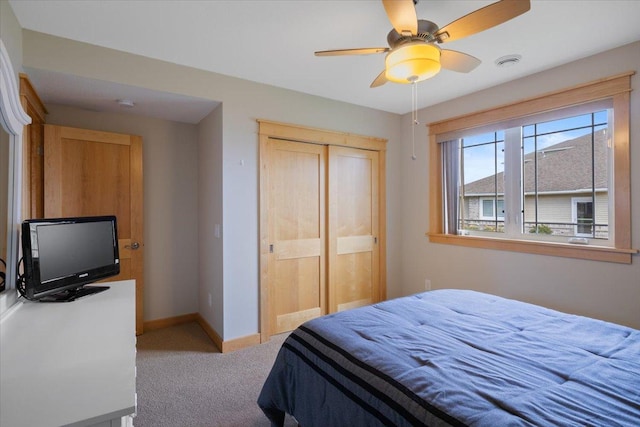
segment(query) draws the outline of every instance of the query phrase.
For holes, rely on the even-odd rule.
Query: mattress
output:
[[[302,427],[361,426],[640,426],[640,330],[556,311],[530,304],[468,290],[436,290],[333,314],[309,321],[298,328],[285,340],[259,396],[258,404],[274,426],[282,425],[286,413],[292,415]]]

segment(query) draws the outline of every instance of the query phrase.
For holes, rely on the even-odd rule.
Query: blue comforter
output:
[[[388,301],[315,319],[304,324],[286,339],[257,402],[274,425],[282,425],[285,412],[293,415],[302,427],[381,426],[640,426],[640,331],[614,324],[559,312],[533,305],[476,292],[459,290],[439,290]]]

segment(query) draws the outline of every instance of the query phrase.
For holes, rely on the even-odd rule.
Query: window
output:
[[[593,237],[595,229],[594,224],[594,219],[593,200],[588,198],[572,198],[572,219],[574,224],[574,233],[576,236]]]
[[[480,198],[480,207],[481,209],[480,218],[484,220],[492,220],[490,221],[503,220],[504,218],[504,201],[500,199],[490,198]]]
[[[629,94],[631,73],[621,75],[479,113],[430,124],[430,242],[451,244],[608,261],[630,263],[632,254],[638,252],[630,247],[629,140]]]
[[[608,203],[610,172],[609,167],[611,150],[609,125],[613,116],[612,110],[595,108],[603,104],[599,102],[595,107],[581,106],[587,112],[576,115],[571,108],[569,114],[561,110],[554,113],[555,119],[542,121],[526,118],[526,124],[485,134],[464,136],[457,142],[460,146],[459,177],[460,208],[457,227],[471,236],[485,232],[500,233],[509,237],[528,240],[565,241],[574,237],[599,239],[598,244],[609,245],[608,218],[613,216],[614,205]],[[596,197],[599,204],[599,223],[594,225],[593,208]],[[444,164],[443,169],[456,166]],[[510,185],[505,185],[506,180],[511,181]]]

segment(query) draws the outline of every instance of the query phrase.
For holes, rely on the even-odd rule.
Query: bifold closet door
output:
[[[269,311],[271,335],[292,330],[302,323],[326,313],[326,267],[325,206],[326,190],[325,186],[326,146],[270,139],[268,143],[268,227],[269,243],[268,266]]]
[[[379,152],[336,146],[330,146],[328,162],[329,167],[328,186],[328,236],[329,258],[328,262],[329,312],[340,311],[373,303],[380,301],[379,278],[379,247],[378,243],[379,223]]]

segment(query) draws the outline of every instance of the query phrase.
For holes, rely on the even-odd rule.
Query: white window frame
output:
[[[575,222],[574,229],[574,233],[576,237],[592,238],[592,234],[580,233],[579,234],[578,229],[579,223],[578,225],[577,208],[577,203],[583,203],[587,202],[592,204],[593,221],[591,226],[595,228],[595,204],[593,198],[589,197],[574,197],[571,199],[572,209],[572,222]]]
[[[479,248],[510,251],[630,264],[633,256],[639,251],[631,247],[630,152],[629,135],[631,76],[636,73],[632,71],[523,100],[509,104],[429,124],[429,230],[427,234],[430,242]],[[609,247],[594,244],[582,245],[567,243],[528,241],[500,236],[493,233],[492,237],[444,234],[443,211],[442,142],[461,138],[460,133],[472,129],[477,133],[491,131],[499,121],[508,127],[509,122],[520,121],[524,117],[551,112],[562,108],[575,107],[600,100],[609,100],[613,107],[615,116],[612,133],[615,137],[612,146],[612,161],[615,166],[611,168],[613,176],[610,201],[615,207],[615,218],[609,218],[610,229],[613,245]]]
[[[504,207],[504,202],[503,198],[499,197],[497,199],[494,197],[479,197],[479,207],[480,213],[479,217],[481,220],[504,221],[504,213],[499,210],[498,202],[502,201]],[[492,207],[494,214],[490,216],[485,215],[484,206],[484,201],[488,201],[492,202]]]

